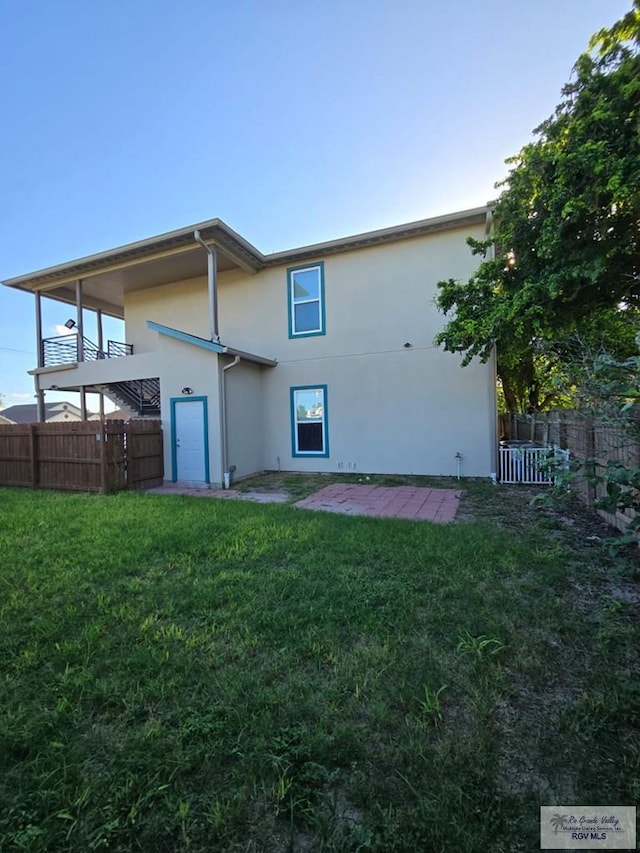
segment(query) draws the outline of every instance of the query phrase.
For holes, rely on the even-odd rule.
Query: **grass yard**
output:
[[[639,599],[637,553],[614,565],[598,540],[599,522],[527,506],[526,493],[466,482],[462,520],[447,526],[306,512],[290,506],[126,493],[107,497],[0,489],[0,850],[7,851],[327,851],[506,853],[539,849],[539,804],[635,804],[640,798],[638,624],[631,618]],[[300,477],[292,492],[304,496]]]

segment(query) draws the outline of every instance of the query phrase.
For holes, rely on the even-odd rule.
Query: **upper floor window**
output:
[[[289,338],[300,337],[325,334],[324,281],[324,266],[322,261],[312,265],[289,268],[287,272],[288,286]]]

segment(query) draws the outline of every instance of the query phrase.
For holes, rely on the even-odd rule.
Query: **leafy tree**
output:
[[[640,0],[634,0],[632,11],[615,24],[593,35],[588,51],[578,58],[572,81],[565,86],[556,112],[535,130],[536,138],[508,162],[512,167],[493,209],[494,227],[490,241],[469,240],[472,251],[484,259],[466,284],[452,279],[440,282],[436,304],[447,315],[453,315],[435,341],[446,349],[464,353],[463,366],[477,355],[485,361],[497,346],[498,370],[508,410],[541,408],[554,401],[557,392],[547,382],[547,373],[562,370],[563,360],[577,338],[603,344],[615,358],[630,357],[640,309]]]

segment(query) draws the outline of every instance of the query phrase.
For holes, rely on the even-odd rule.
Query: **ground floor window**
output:
[[[291,388],[292,453],[294,457],[307,456],[315,456],[328,457],[327,404],[327,385],[318,386],[299,386]]]

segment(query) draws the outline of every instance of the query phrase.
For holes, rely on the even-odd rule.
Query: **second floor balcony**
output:
[[[42,348],[41,363],[43,367],[53,367],[65,364],[116,358],[133,354],[133,345],[111,340],[107,341],[105,347],[101,348],[89,339],[77,333],[43,339],[41,343]]]

